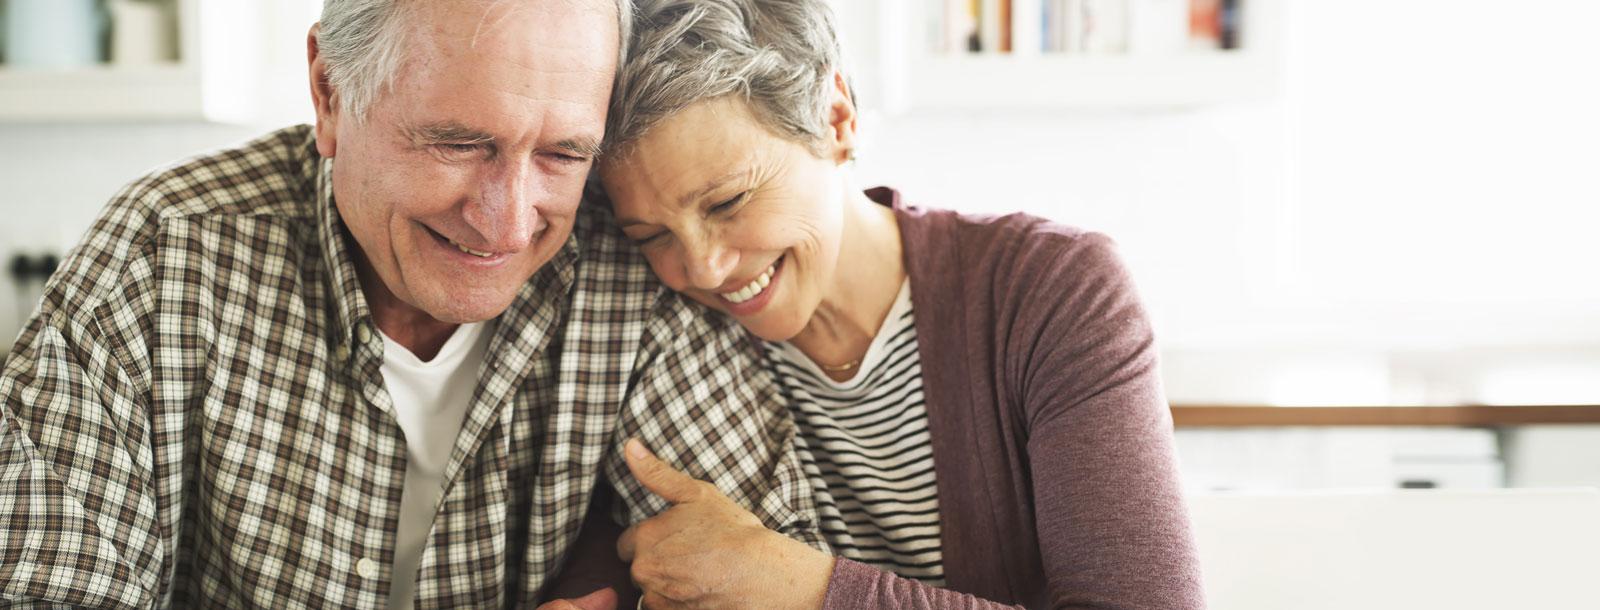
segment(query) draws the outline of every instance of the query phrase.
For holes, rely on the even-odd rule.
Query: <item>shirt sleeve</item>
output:
[[[41,303],[0,370],[0,607],[152,608],[168,593],[173,540],[158,518],[156,469],[148,407],[151,378],[148,365],[151,291],[148,250],[149,201],[161,195],[141,181],[115,197],[47,285]]]
[[[643,350],[611,444],[602,466],[622,502],[618,508],[619,520],[632,525],[669,508],[667,503],[635,482],[622,458],[622,446],[628,438],[638,436],[657,456],[695,478],[711,482],[733,500],[753,512],[769,528],[825,551],[810,487],[795,451],[796,428],[774,377],[759,361],[759,354],[737,323],[669,292],[661,297],[645,334]]]
[[[31,607],[152,608],[164,559],[150,481],[151,452],[141,404],[112,352],[96,337],[94,321],[73,325],[45,311],[23,336],[0,376],[0,607]]]

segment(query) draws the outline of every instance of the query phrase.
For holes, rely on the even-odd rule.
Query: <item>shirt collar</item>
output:
[[[319,239],[329,280],[330,297],[336,317],[335,322],[337,344],[346,344],[353,340],[353,333],[356,325],[370,316],[370,311],[361,288],[350,243],[334,200],[332,180],[332,159],[322,158],[317,166],[316,210]]]

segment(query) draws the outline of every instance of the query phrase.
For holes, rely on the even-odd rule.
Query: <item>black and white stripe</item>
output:
[[[801,456],[815,492],[823,533],[838,555],[937,586],[944,585],[937,493],[913,311],[906,283],[865,356],[856,377],[843,383],[830,379],[799,350],[788,344],[768,344],[768,354],[787,393],[799,427]]]

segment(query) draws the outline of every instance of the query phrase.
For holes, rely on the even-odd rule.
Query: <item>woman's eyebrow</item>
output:
[[[684,207],[690,206],[712,193],[720,189],[730,182],[748,175],[752,172],[747,167],[733,170],[715,178],[702,187],[690,192],[680,199],[679,206]]]

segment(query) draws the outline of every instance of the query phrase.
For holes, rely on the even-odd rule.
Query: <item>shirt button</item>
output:
[[[373,579],[378,577],[379,573],[379,567],[376,562],[368,558],[362,558],[356,562],[355,566],[357,574],[366,579]]]
[[[341,344],[334,349],[333,358],[339,363],[343,363],[350,359],[350,350],[348,346]]]
[[[369,342],[372,338],[370,329],[364,325],[358,325],[356,329],[356,336],[359,342],[363,344]]]

